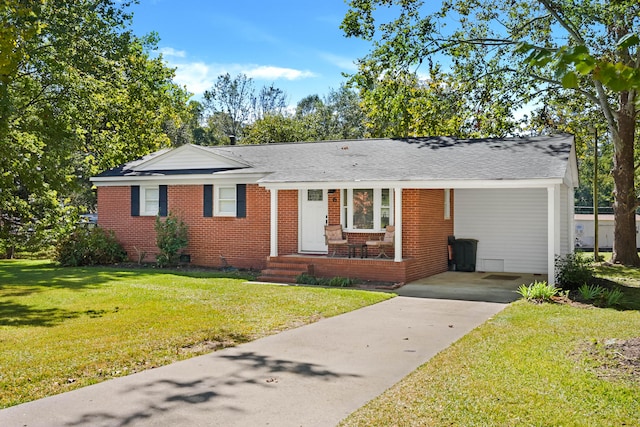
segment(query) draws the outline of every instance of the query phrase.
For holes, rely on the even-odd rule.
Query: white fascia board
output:
[[[570,156],[565,177],[565,184],[570,187],[578,188],[579,184],[579,175],[577,161],[577,157],[575,149],[575,144],[573,144],[571,149]]]
[[[221,177],[210,174],[182,175],[158,175],[125,177],[94,177],[90,178],[91,182],[98,187],[105,186],[125,186],[150,184],[159,185],[186,185],[225,184],[255,184],[260,178],[264,177],[264,174],[248,174],[227,175]]]
[[[376,188],[395,188],[418,189],[439,189],[448,188],[452,189],[495,188],[546,188],[549,186],[563,183],[563,178],[547,178],[545,179],[513,180],[443,180],[421,181],[356,181],[340,182],[336,181],[332,182],[259,182],[260,186],[270,189],[290,190],[307,189],[331,189]]]

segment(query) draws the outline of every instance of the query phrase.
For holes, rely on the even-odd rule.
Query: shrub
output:
[[[101,228],[96,227],[91,229],[83,228],[78,228],[66,237],[60,240],[57,246],[57,261],[64,266],[76,266],[113,264],[127,260],[127,255],[111,230],[107,231]]]
[[[157,262],[160,267],[176,264],[179,256],[178,252],[187,246],[188,242],[188,226],[179,218],[170,212],[164,221],[158,216],[156,217],[155,226],[157,246],[160,252],[157,256]]]
[[[601,297],[604,293],[605,289],[598,285],[593,284],[589,285],[585,283],[578,288],[578,291],[582,299],[586,301],[592,301],[597,299]]]
[[[328,282],[328,286],[343,287],[347,287],[352,286],[354,282],[352,279],[338,276],[331,278]]]
[[[296,277],[296,283],[301,284],[323,286],[346,287],[352,286],[357,283],[357,280],[338,276],[334,277],[330,279],[324,278],[319,278],[311,275],[307,273],[302,273]]]
[[[550,285],[545,281],[536,281],[528,286],[523,284],[518,288],[518,293],[528,301],[538,301],[540,302],[551,301],[552,297],[558,294],[559,289],[552,285]]]
[[[591,265],[591,261],[583,257],[579,254],[569,254],[564,257],[557,256],[555,260],[556,282],[561,288],[568,290],[577,290],[580,286],[593,282],[593,270]]]
[[[620,289],[615,288],[610,290],[604,290],[602,297],[603,302],[606,303],[606,306],[611,307],[619,304],[624,295]]]
[[[316,285],[318,284],[318,279],[315,277],[306,273],[302,273],[296,277],[296,282],[297,284]]]

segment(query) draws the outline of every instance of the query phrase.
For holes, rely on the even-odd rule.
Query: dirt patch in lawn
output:
[[[595,368],[595,372],[600,378],[610,380],[626,380],[640,385],[640,336],[626,340],[616,339],[609,339],[587,343],[578,351],[579,355],[594,362]]]

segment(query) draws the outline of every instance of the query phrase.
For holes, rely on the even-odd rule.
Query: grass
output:
[[[0,407],[6,407],[81,387],[107,379],[159,366],[207,352],[213,349],[237,344],[378,302],[391,297],[387,294],[351,290],[272,286],[246,284],[244,279],[223,277],[212,273],[165,272],[153,270],[119,270],[112,268],[60,268],[47,261],[0,261]]]
[[[638,335],[640,328],[640,313],[607,309],[588,309],[552,304],[535,305],[524,301],[518,301],[431,360],[402,381],[349,417],[342,425],[347,426],[512,426],[516,425],[531,426],[573,426],[636,425],[640,415],[640,385],[629,380],[608,380],[598,377],[595,363],[590,354],[581,352],[584,346],[612,338],[627,339]]]
[[[621,308],[632,310],[640,310],[640,269],[621,265],[608,263],[611,257],[611,252],[601,252],[600,255],[603,256],[605,262],[599,263],[594,263],[594,275],[599,278],[623,290],[624,296],[620,304]],[[581,254],[588,259],[593,259],[593,252],[586,252]]]
[[[574,426],[637,425],[640,415],[640,381],[637,376],[613,376],[605,373],[615,365],[614,359],[602,359],[605,345],[613,339],[624,340],[640,337],[640,270],[619,266],[609,266],[602,264],[595,267],[597,277],[616,283],[625,295],[623,309],[586,308],[563,304],[532,304],[523,300],[515,302],[493,318],[439,354],[379,397],[373,400],[342,422],[342,426],[516,426]]]

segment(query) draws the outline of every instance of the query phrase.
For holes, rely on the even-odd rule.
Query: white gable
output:
[[[175,170],[209,169],[228,168],[242,168],[249,167],[250,165],[213,153],[205,148],[194,145],[186,145],[170,150],[148,160],[141,162],[131,168],[135,171],[147,171],[158,170],[160,171]]]

